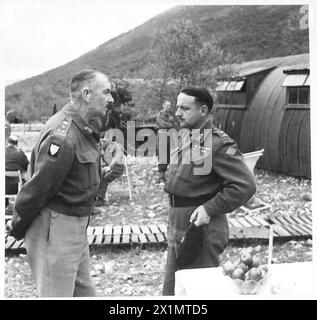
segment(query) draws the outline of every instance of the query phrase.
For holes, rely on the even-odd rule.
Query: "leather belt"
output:
[[[61,200],[53,199],[47,205],[47,207],[59,213],[70,216],[75,216],[80,217],[89,216],[91,212],[92,208],[92,205],[75,205],[67,204]]]
[[[201,205],[207,201],[211,199],[211,197],[210,195],[206,195],[194,198],[182,197],[171,195],[169,195],[170,201],[170,205],[173,207],[184,207],[197,206]]]

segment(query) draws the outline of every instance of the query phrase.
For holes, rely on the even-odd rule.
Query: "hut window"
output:
[[[288,107],[291,107],[295,105],[297,106],[299,105],[308,106],[310,102],[310,98],[309,100],[310,94],[310,87],[306,86],[308,87],[288,87],[287,90],[287,101]]]
[[[286,87],[287,99],[287,108],[309,108],[310,100],[310,77],[309,73],[305,72],[299,73],[288,73],[283,83],[283,86]]]
[[[283,86],[290,87],[304,86],[306,81],[309,79],[309,74],[288,74],[285,79],[283,85]]]
[[[227,80],[218,82],[216,89],[217,93],[218,104],[220,107],[231,108],[246,108],[246,104],[245,79],[240,79],[234,80]]]

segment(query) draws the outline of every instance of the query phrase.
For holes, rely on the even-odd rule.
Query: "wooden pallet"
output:
[[[230,232],[229,239],[268,239],[268,232],[270,223],[274,223],[274,236],[277,238],[287,238],[306,237],[312,235],[312,220],[311,215],[271,215],[267,221],[258,216],[256,217],[249,216],[233,218],[228,218],[228,223]],[[116,225],[108,224],[104,226],[89,226],[87,229],[87,236],[90,245],[108,245],[159,244],[163,244],[167,242],[167,224],[151,225]],[[23,249],[23,240],[17,241],[12,237],[6,235],[5,246],[6,249]]]

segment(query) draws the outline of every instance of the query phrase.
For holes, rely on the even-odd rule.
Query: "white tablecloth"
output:
[[[266,296],[270,297],[287,296],[308,296],[313,294],[313,262],[300,262],[298,263],[291,263],[273,264],[271,270],[271,275],[267,283],[259,293],[255,295],[239,295],[234,289],[231,279],[223,274],[222,267],[210,268],[188,269],[177,271],[175,275],[175,296],[187,296],[208,299],[216,299],[252,297],[256,298],[260,296],[264,298]]]

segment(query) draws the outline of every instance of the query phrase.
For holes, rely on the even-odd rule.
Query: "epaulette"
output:
[[[71,125],[72,121],[71,117],[67,116],[69,117],[64,118],[61,122],[57,127],[56,129],[56,133],[58,133],[64,136],[66,136],[67,133]]]
[[[219,136],[221,138],[231,138],[226,133],[218,128],[214,127],[212,129],[213,134],[215,134]]]

